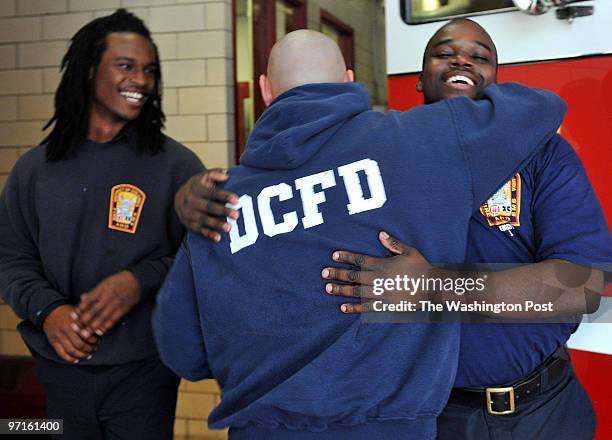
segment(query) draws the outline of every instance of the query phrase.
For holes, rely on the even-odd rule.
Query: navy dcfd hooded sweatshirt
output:
[[[276,99],[257,122],[239,166],[233,169],[226,188],[240,195],[241,218],[219,244],[189,233],[159,296],[154,318],[154,330],[163,361],[178,374],[190,380],[214,377],[222,389],[222,400],[207,419],[212,428],[230,427],[231,438],[429,439],[435,437],[435,419],[447,400],[456,372],[460,326],[451,324],[364,324],[357,315],[342,315],[338,306],[347,299],[325,294],[321,270],[336,249],[347,249],[380,256],[385,254],[376,237],[381,229],[418,248],[429,261],[437,263],[464,262],[469,219],[472,213],[538,151],[554,135],[566,108],[557,96],[514,84],[488,86],[482,101],[459,97],[403,112],[377,113],[369,110],[367,91],[357,83],[340,84],[312,84],[291,89]]]

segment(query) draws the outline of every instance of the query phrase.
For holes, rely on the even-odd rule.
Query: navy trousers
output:
[[[438,419],[438,440],[592,440],[596,429],[596,420],[591,402],[570,365],[561,380],[537,396],[525,402],[518,404],[516,412],[510,415],[489,415],[484,405],[478,408],[452,403],[448,404]]]
[[[47,404],[47,418],[64,419],[63,435],[56,437],[63,440],[159,440],[172,439],[179,378],[158,360],[149,360],[113,366],[75,366],[62,364],[35,356],[37,373],[45,391]]]

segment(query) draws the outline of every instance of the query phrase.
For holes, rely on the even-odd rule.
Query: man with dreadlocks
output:
[[[204,168],[193,152],[161,133],[164,120],[160,96],[161,78],[157,49],[146,26],[139,18],[121,9],[111,15],[93,20],[76,33],[61,64],[63,74],[55,96],[55,113],[47,125],[53,129],[41,144],[22,156],[13,169],[0,199],[0,288],[3,298],[23,321],[17,326],[35,359],[37,372],[46,392],[48,417],[64,419],[64,439],[139,438],[171,438],[179,379],[160,363],[152,336],[150,320],[156,293],[168,270],[184,232],[172,209],[173,194],[186,179]]]

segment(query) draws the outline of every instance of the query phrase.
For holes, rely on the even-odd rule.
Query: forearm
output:
[[[7,269],[5,265],[0,265],[0,293],[2,298],[13,310],[20,319],[28,320],[40,327],[50,308],[57,304],[66,304],[69,302],[66,296],[50,286],[48,282],[35,273],[23,270],[17,272]]]
[[[545,305],[544,311],[536,311],[540,307],[533,307],[529,310],[513,311],[503,311],[499,313],[477,312],[481,314],[505,318],[522,319],[544,319],[575,316],[595,312],[599,306],[600,296],[603,290],[603,272],[561,260],[547,260],[539,263],[523,265],[506,270],[496,271],[472,270],[462,271],[439,269],[434,270],[434,276],[455,279],[477,279],[484,280],[484,290],[461,295],[436,292],[429,294],[437,302],[449,300],[451,294],[453,300],[467,304],[483,301],[490,304],[525,304],[529,302],[538,305]]]

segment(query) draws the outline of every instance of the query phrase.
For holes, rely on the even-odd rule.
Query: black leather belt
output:
[[[570,357],[565,346],[558,348],[552,355],[531,374],[509,386],[501,387],[494,387],[483,389],[468,389],[454,388],[449,399],[449,403],[479,407],[485,406],[489,414],[496,415],[506,415],[515,413],[517,404],[529,400],[559,382],[570,363]]]

